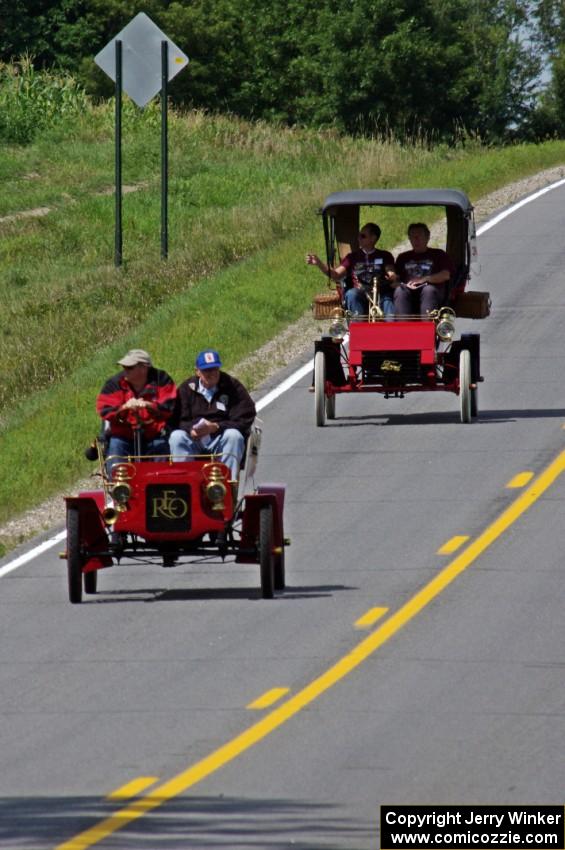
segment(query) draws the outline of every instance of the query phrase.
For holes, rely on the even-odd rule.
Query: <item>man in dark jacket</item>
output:
[[[125,456],[134,454],[134,431],[141,429],[142,455],[166,455],[169,451],[165,428],[175,409],[176,388],[172,379],[165,371],[154,368],[149,353],[140,349],[132,349],[118,363],[124,370],[107,380],[97,398],[96,407],[98,415],[109,425],[109,435],[108,456]],[[108,462],[108,473],[118,460]]]
[[[236,379],[220,370],[222,364],[218,351],[206,350],[199,353],[196,359],[196,374],[182,383],[179,388],[175,420],[176,428],[170,435],[170,451],[175,461],[186,460],[195,455],[210,454],[221,454],[221,459],[230,469],[232,480],[237,481],[246,438],[255,418],[255,405],[245,387]]]

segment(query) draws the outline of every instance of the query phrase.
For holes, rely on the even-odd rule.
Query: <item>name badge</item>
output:
[[[226,412],[226,407],[224,403],[220,401],[218,401],[217,400],[216,405],[217,410]]]

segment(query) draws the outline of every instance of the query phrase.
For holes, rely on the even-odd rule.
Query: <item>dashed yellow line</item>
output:
[[[529,483],[534,476],[534,473],[530,471],[524,471],[516,475],[506,484],[506,488],[511,489],[516,489],[521,488],[525,486]]]
[[[447,554],[451,554],[458,550],[462,545],[470,539],[468,535],[460,535],[453,537],[445,543],[438,549],[436,554],[442,555]]]
[[[291,690],[287,687],[280,687],[278,688],[273,688],[247,705],[247,709],[263,709],[272,705],[284,696]]]
[[[275,708],[257,722],[207,756],[157,787],[144,797],[124,807],[109,817],[58,846],[55,850],[85,850],[186,791],[260,742],[354,670],[414,618],[482,554],[535,503],[565,470],[565,451],[563,451],[549,465],[514,501],[508,508],[437,575],[374,631],[361,640],[353,649],[300,691]]]
[[[160,777],[139,777],[125,784],[119,788],[111,792],[106,798],[108,800],[122,800],[129,799],[139,794],[147,788],[157,782]]]
[[[389,609],[386,607],[375,607],[370,609],[361,617],[354,624],[356,628],[365,628],[374,624],[379,619],[387,613]]]

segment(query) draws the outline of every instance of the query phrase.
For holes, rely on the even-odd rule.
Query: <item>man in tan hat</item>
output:
[[[134,454],[134,432],[141,428],[141,454],[146,455],[167,455],[169,451],[166,427],[175,407],[176,387],[172,379],[165,371],[155,368],[147,351],[140,349],[132,349],[117,362],[124,370],[107,380],[97,398],[96,409],[99,416],[108,424],[109,432],[108,456],[122,457]],[[117,458],[108,462],[108,474],[116,462]]]

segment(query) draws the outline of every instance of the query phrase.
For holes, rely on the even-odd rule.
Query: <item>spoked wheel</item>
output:
[[[275,557],[273,551],[273,514],[271,505],[266,505],[260,509],[259,518],[259,551],[261,592],[263,599],[270,599],[274,597],[275,571]]]
[[[470,352],[465,349],[460,352],[459,367],[459,387],[460,409],[461,423],[467,423],[471,422],[472,411],[471,410],[471,359]]]
[[[82,602],[82,567],[83,559],[80,552],[80,515],[77,507],[69,507],[67,511],[67,558],[68,588],[69,598],[70,602],[76,604]]]
[[[88,572],[83,574],[84,588],[84,592],[88,594],[95,594],[97,591],[97,580],[98,570],[94,570],[96,571]]]
[[[326,415],[325,382],[325,357],[323,351],[319,351],[315,353],[314,366],[314,380],[315,402],[315,413],[316,425],[320,427],[324,426]]]
[[[336,399],[335,395],[330,395],[332,396],[327,396],[326,401],[326,418],[329,420],[335,420],[335,403]]]

